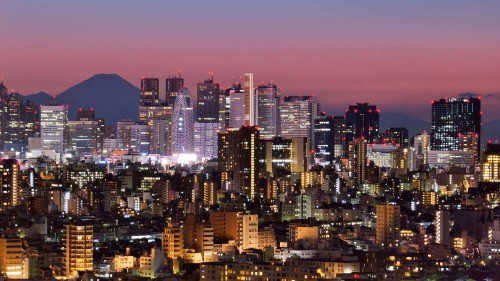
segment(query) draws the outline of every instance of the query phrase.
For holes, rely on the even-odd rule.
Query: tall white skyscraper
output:
[[[41,105],[40,116],[40,120],[41,142],[44,150],[54,150],[59,153],[64,153],[64,141],[65,129],[67,122],[68,111],[68,107],[63,105],[53,105],[47,106]]]
[[[259,127],[260,133],[260,137],[263,139],[270,139],[276,136],[280,135],[280,118],[279,114],[280,100],[278,86],[271,84],[266,85],[259,85],[256,91],[257,99],[257,121],[256,125]]]
[[[182,153],[190,153],[194,152],[193,138],[194,124],[194,112],[191,102],[191,96],[189,91],[186,87],[179,90],[176,99],[173,113],[172,128],[172,152],[177,154]]]
[[[255,126],[257,113],[255,98],[255,92],[253,84],[253,73],[245,73],[244,76],[244,82],[245,104],[245,125],[250,126]]]
[[[218,134],[219,123],[204,123],[194,122],[194,152],[202,159],[212,159],[217,158],[218,138]]]

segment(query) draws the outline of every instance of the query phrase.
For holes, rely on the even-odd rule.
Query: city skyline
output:
[[[9,27],[0,32],[4,42],[0,51],[9,55],[4,57],[0,66],[0,76],[11,89],[18,90],[24,95],[44,91],[54,95],[77,82],[97,73],[117,73],[139,88],[140,77],[158,77],[162,80],[181,71],[189,89],[194,90],[196,85],[209,77],[208,72],[215,72],[215,81],[225,88],[248,72],[255,73],[255,85],[272,81],[280,87],[282,95],[314,95],[321,99],[323,107],[336,113],[342,112],[347,105],[362,102],[376,103],[385,112],[402,112],[426,120],[430,120],[428,106],[430,101],[443,97],[453,97],[465,92],[483,94],[486,101],[483,107],[486,122],[500,118],[494,108],[500,105],[498,61],[500,57],[497,38],[491,35],[500,25],[500,20],[496,17],[500,4],[492,3],[477,5],[463,1],[446,1],[427,5],[386,1],[378,3],[345,3],[315,2],[305,9],[298,2],[241,4],[236,6],[226,2],[187,4],[135,3],[131,2],[118,6],[107,3],[91,2],[87,5],[62,2],[52,7],[28,1],[5,2],[2,12],[1,25]],[[160,8],[154,9],[157,5],[176,11],[162,18]],[[133,40],[135,34],[141,34],[144,39]],[[412,107],[404,107],[410,102],[414,103]],[[145,44],[149,37],[153,44]]]

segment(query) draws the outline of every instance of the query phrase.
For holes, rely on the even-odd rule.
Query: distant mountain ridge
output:
[[[113,125],[122,119],[138,120],[138,109],[140,97],[140,90],[135,86],[116,74],[97,74],[67,89],[54,97],[61,104],[69,105],[69,119],[72,120],[76,119],[76,113],[79,108],[94,108],[97,117],[102,117],[106,119],[106,124]],[[46,93],[41,92],[36,94],[26,96],[26,99],[31,99],[39,104],[46,105],[50,104],[54,98]]]

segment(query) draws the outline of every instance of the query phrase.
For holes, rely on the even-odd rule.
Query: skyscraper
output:
[[[435,241],[437,244],[441,244],[445,245],[449,247],[452,246],[450,242],[450,211],[448,210],[438,210],[437,212],[436,210],[435,223]]]
[[[343,116],[335,116],[333,119],[334,133],[333,131],[334,143],[334,157],[339,159],[342,158],[346,158],[346,152],[345,131],[345,117]]]
[[[70,148],[75,151],[77,155],[92,154],[97,154],[97,142],[98,134],[97,132],[98,122],[96,121],[81,120],[83,121],[67,121],[68,139],[69,137],[68,143]]]
[[[194,116],[193,108],[191,104],[191,96],[189,90],[186,88],[182,88],[178,92],[173,113],[172,128],[172,153],[192,153],[194,150],[193,144]]]
[[[197,83],[197,122],[202,123],[215,123],[219,122],[219,105],[220,85],[213,82],[213,77],[206,80],[202,83]]]
[[[280,118],[279,113],[280,103],[279,90],[277,86],[273,84],[267,84],[263,85],[259,85],[256,90],[257,100],[257,125],[260,130],[260,137],[263,139],[270,139],[280,134]]]
[[[234,188],[246,195],[253,201],[258,197],[257,190],[259,171],[259,150],[260,146],[259,137],[259,132],[256,127],[246,126],[239,129],[229,129],[224,131],[220,131],[218,135],[218,166],[221,171],[229,171],[233,172]]]
[[[400,146],[405,147],[409,147],[408,129],[407,129],[403,127],[391,127],[386,130],[386,134],[387,142],[391,144]]]
[[[160,105],[159,90],[159,79],[157,78],[142,78],[141,81],[141,98],[140,105],[143,106],[155,106]]]
[[[206,123],[194,122],[194,152],[202,159],[212,159],[217,158],[217,150],[218,134],[219,123]]]
[[[428,162],[428,152],[430,149],[430,137],[425,131],[421,134],[416,135],[413,139],[413,146],[416,156],[416,163],[417,167],[423,166],[427,164]]]
[[[95,121],[95,110],[92,108],[85,109],[79,108],[77,112],[77,121]]]
[[[314,136],[313,131],[314,121],[318,114],[319,105],[312,96],[288,96],[284,98],[280,108],[281,130],[281,135],[283,138],[302,137],[308,137],[314,145]]]
[[[250,126],[255,126],[257,113],[256,111],[255,92],[253,84],[253,73],[245,73],[244,76],[244,82],[245,104],[245,125]]]
[[[229,103],[229,118],[228,122],[229,128],[235,128],[239,129],[240,127],[245,125],[245,94],[242,88],[241,89],[241,84],[235,84],[232,88],[228,89],[230,102]]]
[[[150,144],[151,138],[150,140],[151,131],[149,125],[145,124],[134,124],[130,126],[130,146],[129,148],[132,152],[146,155],[150,153]]]
[[[314,124],[315,145],[314,150],[314,155],[317,160],[331,162],[334,156],[334,129],[334,116],[322,116],[315,119]]]
[[[43,149],[48,150],[53,150],[59,153],[64,153],[65,132],[67,121],[68,111],[68,107],[63,105],[54,105],[46,106],[42,105],[41,108],[40,118],[41,136],[41,140]]]
[[[167,105],[172,106],[170,107],[174,108],[177,95],[180,89],[184,87],[184,78],[181,78],[181,76],[179,72],[179,76],[174,76],[166,78],[166,99]]]
[[[488,143],[487,147],[482,156],[481,167],[481,175],[480,179],[481,183],[481,186],[486,187],[493,187],[498,189],[500,186],[500,144],[496,144]]]
[[[375,139],[379,136],[379,112],[375,105],[370,105],[367,103],[357,103],[357,105],[351,105],[347,111],[345,115],[346,127],[345,136],[347,145],[351,141],[360,138],[366,139],[369,143],[373,143]]]
[[[481,131],[481,102],[480,98],[468,97],[470,98],[451,98],[436,100],[432,102],[432,122],[431,145],[431,150],[448,150],[455,151],[459,150],[459,134],[466,134],[471,133],[478,134],[477,145],[478,156],[480,151]]]

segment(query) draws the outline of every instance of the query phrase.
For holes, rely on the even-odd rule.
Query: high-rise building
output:
[[[259,85],[256,90],[257,100],[257,121],[256,125],[260,128],[260,137],[263,139],[272,139],[272,138],[280,135],[280,118],[279,113],[280,103],[279,90],[277,86],[273,84],[267,84],[263,85]]]
[[[172,126],[172,152],[177,154],[182,153],[192,153],[194,150],[193,141],[194,119],[194,115],[193,108],[191,104],[191,96],[189,90],[186,88],[182,88],[178,92],[173,113]]]
[[[428,152],[430,149],[430,137],[425,131],[421,134],[416,135],[413,139],[413,148],[415,152],[416,156],[416,165],[417,167],[424,166],[428,163]]]
[[[98,150],[97,144],[98,132],[98,121],[67,121],[68,140],[69,148],[73,150],[77,155],[92,154],[96,154]]]
[[[245,125],[245,92],[241,88],[241,84],[240,87],[234,87],[229,90],[229,118],[228,122],[229,128],[234,128],[238,129]]]
[[[140,105],[143,106],[156,106],[160,105],[159,88],[159,79],[157,78],[142,78],[141,81],[141,86]]]
[[[0,161],[0,179],[1,183],[0,190],[0,210],[4,210],[21,204],[21,178],[19,165],[15,159],[4,159]]]
[[[219,107],[220,83],[214,83],[213,77],[206,80],[202,83],[197,83],[197,122],[202,123],[215,123],[219,122]]]
[[[478,134],[477,141],[478,145],[477,150],[478,152],[474,155],[479,155],[480,150],[481,132],[481,102],[480,98],[451,98],[436,100],[432,102],[432,117],[431,150],[442,150],[455,151],[459,150],[459,134],[467,134],[469,133]]]
[[[376,243],[377,245],[387,249],[392,248],[397,248],[399,244],[400,225],[401,215],[400,206],[387,204],[388,205],[376,205]]]
[[[134,123],[136,122],[129,120],[122,120],[117,122],[116,138],[122,142],[124,146],[124,148],[130,148],[131,142],[131,126],[136,124]]]
[[[437,212],[436,210],[435,225],[435,242],[438,244],[442,244],[450,247],[452,246],[450,242],[450,211],[448,210],[438,210]]]
[[[95,121],[96,117],[95,116],[95,110],[92,108],[85,109],[79,108],[77,112],[77,115],[76,120],[79,121]]]
[[[194,152],[202,159],[208,159],[206,160],[217,158],[217,153],[218,137],[219,123],[204,123],[194,122]]]
[[[334,116],[322,116],[315,119],[314,124],[314,137],[315,141],[314,154],[316,160],[323,162],[331,162],[334,157],[334,135],[335,131],[334,122]]]
[[[257,188],[259,173],[259,150],[260,146],[259,137],[259,130],[255,127],[243,127],[240,129],[231,129],[218,132],[218,166],[221,171],[232,171],[234,180],[234,188],[248,196],[252,201],[258,197]]]
[[[345,136],[347,144],[353,140],[363,138],[371,144],[378,138],[379,134],[379,111],[375,105],[370,105],[367,103],[357,103],[357,105],[351,105],[346,112],[345,116],[346,126]]]
[[[77,275],[77,272],[82,271],[93,271],[93,225],[73,224],[67,224],[65,228],[63,239],[64,243],[64,272],[67,277]]]
[[[366,179],[367,155],[367,140],[363,139],[357,139],[349,143],[349,157],[350,169],[353,173],[352,174],[352,178],[354,178],[357,185],[360,186],[365,183]]]
[[[473,153],[474,159],[477,163],[479,160],[479,151],[478,149],[479,133],[470,132],[468,133],[464,133],[466,134],[459,133],[458,138],[458,150],[461,151],[472,151]]]
[[[6,127],[5,120],[5,115],[7,110],[6,105],[5,107],[6,101],[5,100],[8,93],[8,88],[4,85],[3,81],[0,81],[0,148],[2,148],[3,150],[5,135],[5,125]]]
[[[313,132],[314,120],[318,115],[319,105],[312,96],[288,96],[284,98],[280,108],[281,130],[280,129],[282,138],[303,137],[309,137],[312,143],[314,143],[314,136]]]
[[[38,105],[34,101],[28,100],[24,105],[22,117],[23,121],[23,135],[24,143],[28,143],[28,138],[33,137],[38,134],[40,129],[39,118],[39,112]]]
[[[130,146],[129,148],[131,152],[148,155],[150,152],[150,135],[151,133],[149,125],[145,124],[135,124],[130,126]]]
[[[389,143],[395,145],[405,147],[409,147],[408,129],[407,129],[403,127],[391,127],[386,130],[386,136],[385,136],[387,140],[386,143]]]
[[[5,95],[4,102],[4,118],[5,130],[2,136],[4,139],[4,145],[5,149],[15,149],[17,150],[19,146],[23,144],[23,112],[23,97],[17,92],[13,92]]]
[[[346,125],[345,124],[345,117],[343,116],[334,116],[333,119],[333,127],[334,149],[334,156],[336,159],[345,158],[347,157],[346,153],[345,130]]]
[[[172,107],[173,109],[175,106],[175,102],[177,97],[177,93],[178,93],[180,89],[184,87],[184,78],[181,78],[181,76],[179,72],[179,76],[174,76],[166,78],[166,97],[167,105]]]
[[[169,153],[171,145],[170,142],[170,138],[171,124],[169,120],[165,119],[153,119],[148,123],[151,123],[150,138],[150,154],[155,154],[164,155]]]
[[[43,149],[48,150],[53,150],[59,153],[64,153],[65,136],[65,132],[68,118],[68,107],[64,105],[51,105],[49,106],[41,105],[40,116],[40,120],[41,140]]]
[[[482,156],[481,167],[481,178],[480,176],[481,185],[485,187],[494,187],[498,189],[500,186],[500,144],[496,144],[488,143],[487,147]]]
[[[255,91],[253,82],[253,73],[245,73],[244,76],[244,83],[245,105],[245,125],[248,126],[255,126],[256,122],[257,111],[256,104],[255,95]]]

